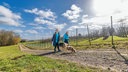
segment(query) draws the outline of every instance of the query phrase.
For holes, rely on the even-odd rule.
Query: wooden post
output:
[[[114,29],[113,28],[113,20],[111,15],[111,32],[112,30],[111,34],[112,46],[112,48],[115,48],[114,44],[113,33]]]
[[[76,45],[78,45],[77,39],[78,37],[78,29],[76,27]]]
[[[89,41],[89,45],[91,45],[90,34],[89,36],[90,32],[89,34],[89,28],[87,23],[87,27],[88,35]]]

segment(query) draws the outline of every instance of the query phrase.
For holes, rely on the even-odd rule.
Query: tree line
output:
[[[86,35],[87,38],[89,36],[92,40],[96,39],[100,37],[104,37],[104,39],[105,39],[112,35],[112,32],[114,36],[124,37],[128,37],[128,26],[121,25],[112,29],[110,28],[112,27],[107,26],[109,27],[101,27],[103,28],[99,30],[95,30],[91,31],[89,35]]]
[[[19,43],[21,40],[20,35],[12,31],[10,31],[0,30],[0,46],[14,45]]]

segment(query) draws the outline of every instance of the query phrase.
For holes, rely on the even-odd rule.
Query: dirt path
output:
[[[113,70],[117,72],[128,72],[128,51],[125,49],[105,49],[89,50],[78,51],[75,53],[65,52],[53,53],[53,51],[51,50],[33,50],[29,49],[22,45],[20,45],[21,52],[22,51],[27,52],[41,56],[46,56],[51,58],[58,59],[66,60],[78,63],[83,65],[88,66],[96,67],[106,69]]]

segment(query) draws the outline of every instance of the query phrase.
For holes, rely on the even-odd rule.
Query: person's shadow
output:
[[[43,53],[44,54],[40,54],[37,56],[42,56],[54,54],[56,53],[52,51],[51,52]]]
[[[55,52],[51,51],[52,52],[41,53],[43,54],[38,54],[38,56],[43,56],[50,55],[58,53],[59,52]],[[73,53],[68,53],[62,52],[58,55],[68,55]]]
[[[126,63],[128,66],[128,59],[126,58],[122,55],[121,54],[116,48],[112,48],[117,52],[118,55],[122,57],[125,61],[125,65]]]

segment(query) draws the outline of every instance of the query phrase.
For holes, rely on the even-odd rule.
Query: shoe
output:
[[[61,52],[61,50],[58,50],[58,52]]]
[[[53,52],[56,53],[56,51]]]

